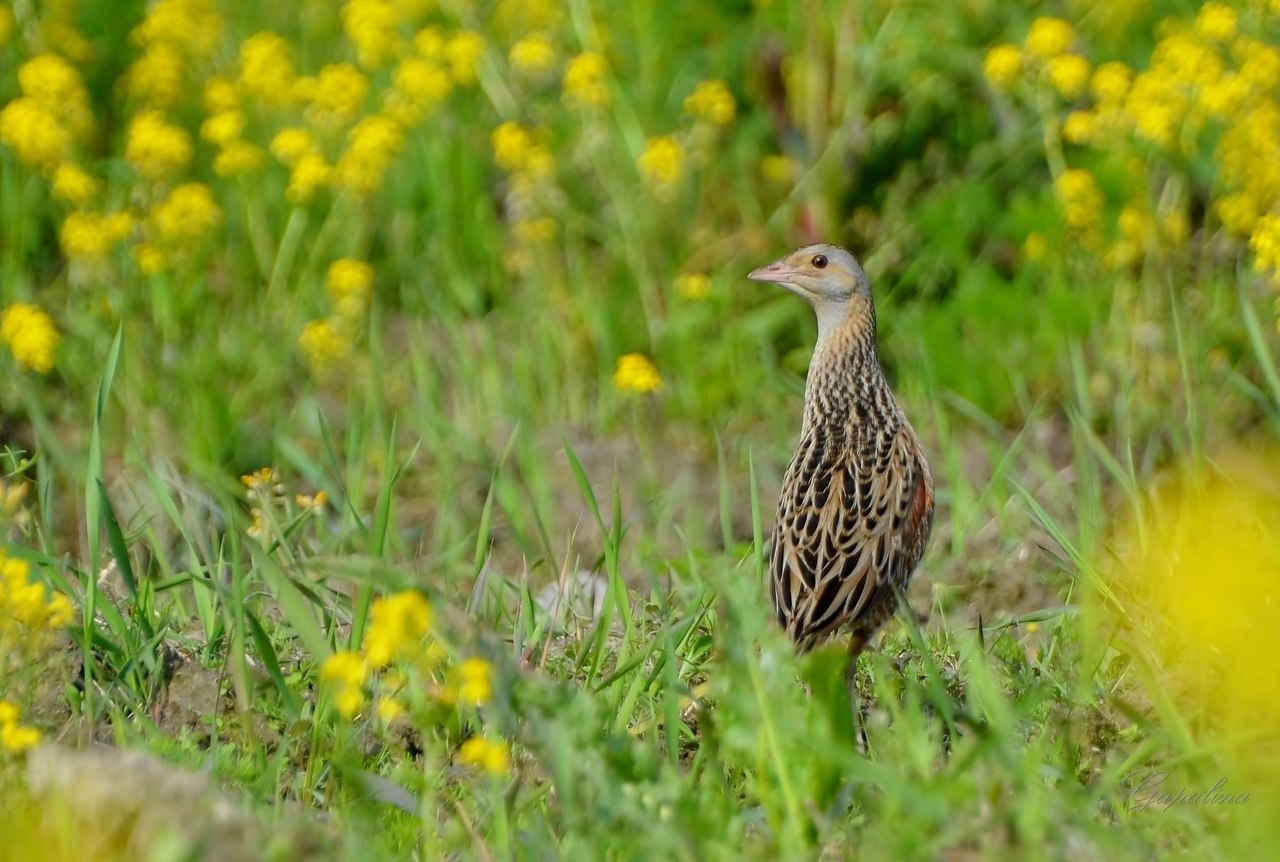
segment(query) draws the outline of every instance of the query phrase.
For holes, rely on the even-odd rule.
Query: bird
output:
[[[875,309],[869,279],[851,252],[837,245],[820,243],[801,247],[773,263],[753,270],[748,279],[778,284],[806,300],[816,313],[817,337],[806,380],[801,437],[784,476],[772,537],[769,569],[770,599],[778,622],[802,655],[846,630],[850,634],[848,682],[852,693],[858,656],[895,610],[925,551],[935,515],[934,485],[922,445],[884,376],[878,357]]]

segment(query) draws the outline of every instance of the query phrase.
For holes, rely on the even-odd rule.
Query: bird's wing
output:
[[[826,447],[803,443],[788,471],[775,530],[771,569],[775,610],[780,623],[803,649],[814,646],[845,625],[855,622],[895,590],[903,587],[922,556],[933,519],[933,487],[920,447],[911,428],[904,423],[879,454],[859,453],[847,447]]]

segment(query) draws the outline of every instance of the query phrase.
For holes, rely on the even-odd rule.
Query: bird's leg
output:
[[[863,717],[857,690],[857,669],[858,659],[867,642],[866,636],[856,631],[851,637],[849,647],[849,661],[845,675],[850,700],[851,718],[855,733],[855,739],[859,754],[866,756],[868,749]]]

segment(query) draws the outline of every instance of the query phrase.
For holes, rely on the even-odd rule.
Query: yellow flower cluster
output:
[[[56,54],[40,54],[23,63],[18,70],[18,83],[22,95],[8,103],[0,112],[0,142],[12,148],[20,161],[30,167],[50,172],[68,155],[73,139],[85,137],[93,127],[88,94],[78,71],[68,60]]]
[[[340,321],[333,318],[308,321],[299,336],[299,345],[303,351],[313,371],[319,375],[326,375],[332,372],[347,359],[351,348],[351,341]]]
[[[84,210],[70,213],[64,221],[58,237],[65,254],[72,260],[90,262],[104,259],[117,244],[128,237],[134,226],[133,219],[126,213],[121,212],[106,214]]]
[[[461,764],[479,767],[493,775],[503,775],[507,773],[510,761],[509,748],[504,741],[482,736],[473,736],[462,744],[458,752],[458,760]]]
[[[365,262],[349,258],[342,258],[333,262],[328,269],[326,276],[326,287],[338,313],[344,317],[359,318],[367,308],[372,291],[374,274],[371,266]]]
[[[40,740],[40,733],[36,729],[22,725],[19,721],[19,710],[17,705],[5,700],[0,700],[0,751],[16,754],[21,753],[37,745]]]
[[[608,105],[611,99],[611,95],[605,80],[609,70],[608,60],[601,53],[589,51],[573,57],[568,63],[565,70],[562,83],[564,98],[571,105],[588,108],[599,108]]]
[[[555,67],[557,60],[556,51],[549,37],[543,33],[532,33],[522,38],[513,44],[508,55],[508,60],[512,68],[521,73],[533,77],[540,77],[550,72]]]
[[[705,120],[717,125],[726,125],[734,119],[736,107],[735,99],[723,81],[713,79],[699,83],[692,94],[685,98],[683,105],[685,113],[698,119]]]
[[[662,195],[671,194],[684,179],[686,155],[684,148],[673,135],[649,137],[644,152],[637,158],[637,165],[642,177],[654,191]]]
[[[682,273],[675,278],[675,290],[684,298],[696,301],[706,299],[711,293],[711,282],[709,277],[702,273]]]
[[[142,53],[125,74],[126,89],[133,98],[153,108],[163,109],[175,107],[185,94],[191,62],[207,60],[215,51],[220,41],[223,23],[213,0],[159,0],[150,7],[142,23],[133,30],[131,39],[142,48]]]
[[[149,109],[138,113],[130,123],[126,138],[125,159],[144,177],[150,179],[162,179],[188,166],[192,157],[192,144],[189,133],[180,127],[170,124],[159,110]]]
[[[1082,169],[1067,169],[1054,181],[1054,190],[1063,211],[1065,223],[1069,229],[1085,237],[1092,237],[1098,231],[1102,215],[1103,198],[1091,173]]]
[[[984,61],[984,75],[995,89],[1010,91],[1026,72],[1033,72],[1044,80],[1065,99],[1075,100],[1083,94],[1090,77],[1090,63],[1082,56],[1071,51],[1076,39],[1074,28],[1064,19],[1043,16],[1033,21],[1021,48],[1012,44],[1001,44],[989,50]]]
[[[631,353],[620,357],[617,362],[613,378],[614,385],[621,391],[641,393],[657,391],[662,385],[662,377],[651,360],[639,353]]]
[[[59,336],[57,330],[48,314],[34,305],[23,303],[13,303],[0,316],[0,341],[4,342],[20,368],[28,369],[41,374],[47,373],[52,369]]]
[[[348,358],[356,333],[356,328],[368,307],[372,292],[374,275],[372,267],[368,263],[350,258],[343,258],[332,262],[326,274],[326,287],[335,311],[328,318],[307,322],[299,338],[299,343],[314,373],[323,377],[335,371]]]

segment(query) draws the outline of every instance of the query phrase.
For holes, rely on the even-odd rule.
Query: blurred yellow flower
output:
[[[412,126],[420,122],[437,106],[448,98],[453,88],[453,80],[446,69],[437,62],[417,57],[405,57],[397,66],[393,76],[394,89],[384,96],[387,114],[403,125]]]
[[[476,81],[476,64],[485,51],[485,41],[479,33],[464,30],[453,35],[446,43],[445,52],[453,79],[457,84],[466,86]]]
[[[609,69],[608,62],[602,53],[588,51],[573,57],[567,64],[562,83],[565,98],[570,104],[585,107],[603,107],[610,102],[610,92],[604,81]]]
[[[377,191],[381,187],[385,173],[404,145],[404,135],[399,125],[392,119],[378,114],[363,118],[348,134],[348,148],[339,158],[333,168],[333,180],[336,185],[355,194],[367,195]]]
[[[555,219],[549,216],[545,216],[537,218],[518,220],[513,226],[513,231],[517,241],[524,245],[538,245],[548,243],[555,238],[559,227]]]
[[[205,110],[212,114],[235,110],[239,105],[239,96],[235,82],[228,78],[220,76],[213,76],[206,81],[204,86],[202,100]]]
[[[162,251],[150,243],[138,243],[132,247],[131,254],[141,273],[147,276],[155,275],[163,270],[166,262],[166,257]]]
[[[684,179],[685,151],[673,135],[649,137],[644,151],[636,161],[643,179],[660,190],[673,188]]]
[[[395,55],[398,47],[398,14],[393,4],[387,0],[349,0],[342,7],[341,15],[344,31],[347,37],[356,47],[359,64],[370,71],[382,66]]]
[[[70,135],[54,115],[33,99],[22,97],[10,101],[0,112],[0,142],[12,148],[21,163],[34,168],[51,169],[62,161],[70,143]]]
[[[25,62],[18,70],[18,82],[23,95],[34,100],[66,126],[73,134],[86,135],[93,126],[88,94],[79,72],[68,60],[59,55],[46,53],[38,55]]]
[[[235,108],[208,116],[202,124],[200,134],[202,138],[212,143],[223,146],[238,138],[244,129],[245,115]]]
[[[57,199],[76,206],[84,206],[92,202],[99,192],[99,182],[76,164],[64,162],[55,169],[51,182],[51,193]]]
[[[736,107],[735,99],[724,82],[717,79],[711,79],[699,83],[692,94],[684,99],[683,106],[685,113],[696,118],[706,120],[717,125],[729,124],[734,118]]]
[[[325,660],[320,672],[321,681],[336,687],[335,706],[344,717],[350,718],[356,715],[364,705],[363,685],[368,673],[368,666],[359,654],[348,651],[338,651]]]
[[[275,135],[270,144],[270,150],[283,165],[292,167],[307,154],[315,150],[315,142],[310,132],[302,128],[289,127],[281,130]]]
[[[181,185],[174,189],[167,198],[158,204],[151,213],[151,221],[156,231],[157,239],[163,244],[175,246],[184,244],[194,240],[206,239],[221,224],[222,212],[207,185],[192,182]]]
[[[702,273],[681,273],[675,279],[675,290],[684,298],[696,301],[707,298],[711,291],[711,282],[709,277]]]
[[[291,203],[298,204],[305,203],[311,199],[317,190],[328,185],[332,176],[332,169],[321,153],[311,150],[302,155],[293,166],[286,192],[286,197]]]
[[[1142,645],[1141,653],[1155,659],[1156,684],[1162,697],[1171,697],[1191,726],[1226,734],[1221,741],[1245,745],[1238,752],[1251,759],[1271,750],[1273,758],[1280,724],[1280,691],[1274,684],[1280,673],[1280,626],[1276,626],[1277,573],[1280,569],[1280,483],[1280,460],[1275,453],[1238,451],[1220,454],[1156,488],[1139,516],[1120,526],[1113,544],[1117,565],[1110,579],[1124,609],[1125,630]]]
[[[224,23],[216,8],[216,0],[159,0],[151,4],[143,21],[131,34],[133,41],[146,47],[159,43],[166,43],[198,58],[209,58],[219,46]]]
[[[20,368],[28,369],[40,374],[48,373],[53,367],[55,354],[59,339],[59,335],[50,316],[34,305],[18,302],[9,306],[0,317],[0,341],[4,342]],[[13,560],[7,563],[0,552],[0,564],[13,565]]]
[[[1002,44],[994,47],[988,51],[984,60],[984,76],[993,87],[1000,90],[1007,90],[1011,88],[1021,74],[1023,66],[1022,54],[1018,47],[1012,44]]]
[[[517,71],[527,75],[536,76],[548,73],[555,67],[557,59],[555,49],[545,33],[533,33],[520,39],[511,47],[508,57],[510,65]]]
[[[359,317],[367,306],[372,290],[374,273],[372,267],[366,262],[348,258],[341,258],[330,264],[326,276],[326,285],[330,296],[340,314],[347,317]]]
[[[1224,43],[1229,41],[1237,34],[1238,12],[1224,3],[1216,2],[1208,2],[1203,4],[1195,19],[1194,26],[1197,33],[1207,39]]]
[[[319,126],[330,127],[348,122],[358,115],[370,88],[368,78],[354,65],[347,63],[337,63],[324,66],[317,75],[315,87],[310,99],[311,112]]]
[[[614,384],[620,391],[641,393],[656,391],[662,387],[662,379],[655,365],[644,355],[637,353],[623,355],[618,359],[613,377]]]
[[[1063,123],[1062,134],[1065,139],[1074,144],[1082,145],[1087,144],[1093,140],[1097,125],[1097,116],[1089,111],[1077,110],[1069,113]]]
[[[506,121],[497,127],[491,135],[491,142],[494,152],[495,161],[499,167],[509,172],[517,172],[523,168],[530,154],[536,145],[532,134],[516,121]]]
[[[1132,71],[1123,63],[1116,60],[1101,64],[1094,72],[1091,83],[1091,90],[1098,101],[1105,104],[1109,103],[1115,105],[1122,103],[1128,92],[1132,78]]]
[[[128,128],[126,142],[126,160],[143,176],[153,179],[160,178],[187,166],[192,159],[192,146],[189,134],[183,129],[168,123],[159,110],[145,110],[135,115]]]
[[[1037,231],[1033,231],[1026,236],[1022,248],[1022,253],[1025,259],[1032,262],[1037,262],[1044,259],[1048,250],[1048,244],[1043,234]]]
[[[295,75],[291,57],[291,49],[287,41],[275,33],[264,31],[250,37],[240,46],[239,59],[240,68],[238,82],[242,90],[267,105],[283,105],[292,101]]]
[[[465,741],[459,748],[458,761],[464,765],[480,767],[492,775],[505,775],[509,768],[509,750],[507,744],[500,740],[492,740],[482,736],[473,736]]]
[[[763,157],[760,166],[762,176],[768,181],[773,183],[782,184],[791,182],[794,176],[795,167],[793,161],[787,156],[779,154],[771,154]]]
[[[493,668],[489,662],[482,658],[472,657],[464,661],[453,670],[456,681],[456,694],[459,701],[472,706],[482,706],[492,699],[493,690],[492,685]]]
[[[377,706],[377,715],[382,722],[389,724],[401,715],[405,713],[405,706],[393,697],[388,696],[384,694],[379,696]]]
[[[1073,100],[1082,95],[1089,80],[1090,66],[1087,60],[1079,55],[1069,54],[1049,59],[1046,69],[1051,84],[1064,99]]]
[[[1025,46],[1028,53],[1042,60],[1046,60],[1059,56],[1068,52],[1075,40],[1075,32],[1071,25],[1063,19],[1052,17],[1040,17],[1033,21],[1026,38]]]
[[[0,47],[6,45],[15,28],[15,19],[11,8],[6,4],[0,4]]]
[[[364,639],[364,650],[369,664],[376,668],[383,667],[401,658],[412,659],[417,656],[430,629],[432,621],[432,609],[425,596],[415,590],[408,590],[377,599],[371,607],[368,629]]]
[[[350,351],[350,342],[342,328],[332,319],[308,321],[299,337],[299,343],[313,371],[317,373],[326,373],[332,370],[346,359]]]
[[[19,711],[16,705],[8,701],[0,700],[0,750],[14,754],[22,753],[38,744],[41,738],[40,733],[33,728],[23,725],[19,721]]]
[[[1067,169],[1054,182],[1054,190],[1063,209],[1067,226],[1078,231],[1094,231],[1100,223],[1103,200],[1092,175],[1088,171],[1081,169]]]
[[[166,43],[156,43],[148,47],[126,72],[126,87],[131,97],[153,107],[166,108],[173,106],[184,96],[187,71],[185,58],[178,48]]]
[[[244,140],[234,140],[221,149],[214,159],[212,165],[214,172],[221,177],[228,177],[256,170],[265,163],[265,154],[261,148],[256,145]]]
[[[1255,267],[1257,271],[1280,270],[1280,215],[1272,213],[1258,219],[1250,236],[1249,245],[1255,255]]]
[[[413,42],[414,50],[422,57],[428,59],[442,62],[447,61],[446,52],[446,39],[443,31],[440,27],[432,25],[421,30],[415,35]]]
[[[104,258],[117,243],[124,239],[133,230],[133,219],[126,213],[119,212],[108,215],[87,211],[79,211],[68,214],[59,232],[60,245],[67,256],[75,260],[90,261]]]

